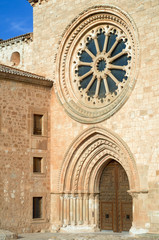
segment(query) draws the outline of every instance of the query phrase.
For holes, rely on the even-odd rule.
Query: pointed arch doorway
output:
[[[135,160],[130,150],[126,144],[118,135],[107,129],[93,127],[87,129],[74,140],[65,156],[63,163],[62,163],[60,171],[57,192],[58,190],[58,199],[57,197],[57,193],[54,194],[54,198],[57,203],[57,214],[59,221],[61,231],[70,231],[70,226],[73,226],[75,232],[88,231],[97,231],[107,229],[119,232],[129,230],[130,227],[135,224],[134,219],[132,224],[132,198],[127,193],[127,189],[130,192],[136,192],[140,187],[139,177]],[[101,181],[103,181],[107,193],[112,192],[110,190],[113,183],[117,182],[120,191],[126,193],[126,197],[121,202],[119,196],[116,191],[114,196],[118,196],[117,201],[113,202],[111,198],[102,200],[100,191],[101,185]],[[117,168],[119,179],[116,180],[117,175],[113,171],[109,180],[102,180],[105,171],[107,171],[113,162],[110,160],[114,160],[114,164],[116,163],[118,167]],[[112,216],[112,221],[110,225],[105,227],[104,222],[101,222],[101,211],[106,219],[107,220]],[[137,208],[133,204],[133,215],[136,216]],[[110,207],[107,212],[107,203],[111,204],[112,208]],[[122,169],[120,173],[120,168]]]
[[[124,169],[117,161],[111,160],[110,161],[103,170],[100,180],[99,188],[100,192],[99,200],[100,204],[100,226],[101,230],[112,230],[115,232],[129,231],[132,225],[132,198],[128,193],[129,187],[129,183],[127,175]]]

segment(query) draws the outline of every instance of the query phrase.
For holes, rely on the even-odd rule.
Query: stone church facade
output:
[[[0,228],[21,232],[55,231],[67,232],[112,230],[116,232],[129,231],[133,233],[159,233],[159,148],[158,144],[159,100],[158,88],[159,74],[158,62],[159,18],[159,4],[158,0],[129,1],[87,0],[29,0],[34,12],[34,32],[0,42],[0,154],[1,158],[0,185]]]

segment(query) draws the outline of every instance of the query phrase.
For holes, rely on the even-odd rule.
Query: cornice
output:
[[[0,47],[5,47],[3,46],[15,44],[21,42],[26,42],[33,41],[33,33],[26,33],[28,34],[19,35],[21,36],[16,36],[16,37],[5,40],[0,41]]]
[[[48,2],[50,0],[27,0],[33,7],[36,3],[41,4],[43,2]]]
[[[39,1],[37,0],[27,0],[32,6]]]

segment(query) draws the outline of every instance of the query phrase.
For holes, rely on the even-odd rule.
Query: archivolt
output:
[[[96,127],[92,127],[83,132],[71,145],[64,159],[60,173],[59,186],[59,192],[64,193],[99,193],[99,183],[100,177],[104,167],[105,167],[112,158],[122,165],[126,172],[128,177],[131,190],[139,190],[140,185],[139,182],[139,178],[135,161],[132,154],[130,150],[126,144],[118,135],[113,133],[109,130],[101,128]]]

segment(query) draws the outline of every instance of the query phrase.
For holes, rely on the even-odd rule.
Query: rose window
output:
[[[98,105],[103,102],[108,103],[118,95],[121,91],[128,78],[131,66],[131,47],[126,36],[122,30],[107,25],[105,26],[101,26],[98,28],[93,29],[80,41],[78,50],[77,55],[74,60],[75,67],[74,70],[74,82],[77,86],[81,96],[81,99],[88,104],[88,102],[92,103],[93,105],[97,104]]]
[[[78,16],[66,30],[61,40],[57,55],[56,61],[55,84],[54,83],[55,90],[62,105],[71,118],[82,123],[95,123],[100,122],[112,116],[115,112],[121,108],[129,97],[135,84],[139,66],[139,58],[138,37],[136,27],[132,20],[128,15],[128,14],[113,6],[94,6]]]

